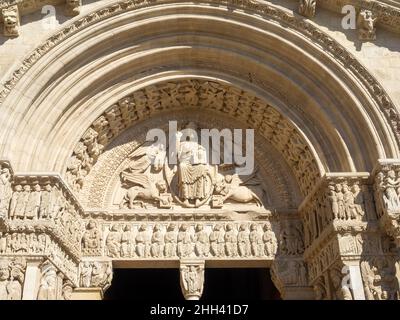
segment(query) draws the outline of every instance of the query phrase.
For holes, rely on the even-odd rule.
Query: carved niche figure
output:
[[[44,219],[51,218],[52,218],[53,212],[54,200],[55,202],[53,190],[51,186],[52,185],[46,184],[45,189],[42,193],[41,197],[40,210],[39,208],[40,218]]]
[[[288,255],[296,255],[304,253],[304,245],[303,241],[302,232],[300,225],[290,224],[282,230],[280,234],[281,238],[280,244],[282,253]]]
[[[347,220],[353,220],[361,218],[363,214],[362,209],[360,204],[355,203],[356,199],[356,195],[351,191],[347,184],[343,184],[343,199],[345,207],[345,215],[344,215]],[[359,193],[359,188],[357,184],[355,184],[352,189]]]
[[[264,250],[265,254],[269,257],[271,257],[275,255],[277,250],[277,240],[275,234],[272,230],[271,224],[268,221],[264,226],[263,243],[264,241]]]
[[[376,18],[373,13],[369,10],[361,10],[361,11],[358,16],[358,20],[357,23],[359,30],[359,40],[366,41],[376,40],[376,31],[375,24],[377,20],[377,16]]]
[[[255,257],[259,257],[263,255],[264,251],[263,235],[259,232],[258,225],[254,223],[251,226],[250,238],[251,246],[251,252]]]
[[[328,185],[328,193],[327,197],[330,204],[333,215],[333,219],[338,219],[339,217],[339,209],[338,198],[335,190],[335,186],[333,185]]]
[[[176,224],[172,223],[168,225],[164,238],[165,245],[164,250],[165,257],[176,257],[177,253],[177,239],[178,235],[176,231]]]
[[[135,241],[136,243],[136,253],[138,257],[149,257],[150,255],[150,239],[147,230],[147,226],[143,223],[139,228]]]
[[[344,196],[342,190],[342,185],[339,183],[335,185],[335,188],[336,194],[338,209],[338,219],[340,219],[344,220],[345,218],[345,213]]]
[[[0,217],[7,217],[7,215],[9,208],[12,191],[11,186],[11,174],[9,168],[2,166],[0,172]]]
[[[86,230],[83,236],[82,241],[82,250],[83,254],[89,255],[94,254],[98,254],[98,253],[100,249],[101,239],[101,235],[99,230],[98,229],[96,221],[92,220],[90,220],[86,226]]]
[[[16,37],[20,34],[18,29],[20,24],[19,11],[17,6],[15,5],[2,10],[3,23],[4,27],[4,36],[9,37]]]
[[[162,230],[161,225],[157,224],[154,227],[152,236],[151,241],[151,253],[152,257],[157,258],[163,257],[162,256],[164,248],[164,238]]]
[[[399,188],[400,184],[400,179],[396,179],[396,175],[394,170],[389,170],[387,174],[387,176],[383,183],[384,199],[385,204],[388,211],[395,211],[400,209],[400,199],[397,190]]]
[[[22,298],[22,289],[24,281],[25,275],[25,263],[21,260],[15,260],[11,265],[10,280],[7,286],[8,296],[8,300],[21,300]]]
[[[316,4],[316,0],[300,0],[299,7],[298,6],[299,12],[300,14],[306,17],[311,18],[315,16]]]
[[[56,296],[57,290],[57,274],[56,269],[50,262],[46,261],[42,266],[41,270],[42,272],[39,290],[37,299],[40,300],[54,300],[58,297]]]
[[[107,252],[108,256],[115,258],[120,256],[121,236],[120,229],[119,231],[118,225],[114,224],[111,228],[111,229],[106,239],[106,244]]]
[[[121,239],[121,257],[133,257],[134,255],[134,234],[133,234],[131,225],[127,224],[124,228]]]
[[[23,190],[19,196],[18,195],[15,211],[15,218],[22,219],[24,219],[27,205],[30,193],[30,189],[31,190],[29,185],[25,185],[23,188]]]
[[[211,188],[209,174],[209,167],[207,163],[205,148],[199,144],[194,140],[197,127],[195,123],[190,122],[185,129],[189,131],[186,137],[186,141],[181,141],[182,132],[177,132],[177,144],[176,148],[178,157],[178,163],[179,191],[179,195],[183,202],[183,207],[199,207],[211,194]],[[196,202],[193,204],[189,203],[192,201]]]
[[[238,250],[239,256],[243,257],[247,257],[250,256],[251,252],[250,241],[250,233],[249,233],[247,224],[241,224],[239,228],[238,237],[237,242],[238,240]]]
[[[188,226],[187,224],[182,224],[180,227],[178,234],[177,241],[177,252],[179,257],[189,257],[193,250],[192,245],[192,241]]]
[[[22,195],[22,187],[21,185],[17,185],[14,187],[14,191],[11,198],[10,204],[9,215],[10,219],[14,219],[18,217],[17,212],[17,206],[19,197]],[[22,216],[23,218],[23,215]]]
[[[207,233],[204,229],[203,225],[201,224],[197,224],[195,229],[196,231],[194,238],[195,242],[195,252],[198,257],[207,257],[209,254],[210,249],[209,238]]]
[[[200,265],[182,265],[180,269],[181,279],[181,286],[183,293],[184,297],[189,300],[194,299],[198,299],[202,296],[204,281],[204,267]]]
[[[86,261],[81,264],[80,277],[80,286],[88,288],[90,285],[92,271],[92,267],[90,263],[91,262]]]
[[[25,218],[27,219],[34,220],[38,219],[38,215],[40,206],[41,196],[41,190],[40,186],[37,184],[33,187],[33,191],[30,192],[27,202],[25,210]],[[29,188],[29,185],[24,186]]]
[[[226,226],[225,237],[224,235],[225,244],[225,248],[226,256],[228,257],[232,257],[237,256],[237,237],[233,224],[229,223]]]
[[[211,254],[215,257],[220,257],[224,256],[225,247],[224,249],[225,242],[224,237],[224,232],[221,225],[220,224],[216,224],[213,229],[213,230],[210,234],[209,238],[210,242],[210,246]]]
[[[353,296],[351,291],[349,287],[347,285],[343,285],[342,283],[342,279],[343,275],[340,270],[336,269],[332,269],[329,273],[333,288],[333,293],[336,300],[353,300]]]

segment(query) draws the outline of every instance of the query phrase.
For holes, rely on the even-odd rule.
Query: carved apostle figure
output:
[[[41,196],[41,190],[40,186],[37,184],[33,186],[33,191],[30,192],[26,206],[25,211],[25,218],[27,219],[34,220],[38,219],[38,215],[40,206]],[[25,187],[29,187],[27,184]]]
[[[150,241],[149,236],[147,232],[147,226],[143,223],[139,228],[135,241],[136,241],[136,253],[138,257],[149,257],[150,255]]]
[[[17,185],[14,187],[14,191],[11,198],[9,211],[9,215],[10,219],[13,219],[17,218],[17,206],[19,197],[22,195],[22,187],[21,185]]]
[[[39,211],[40,215],[40,218],[46,219],[52,217],[54,200],[54,192],[53,194],[51,185],[47,184],[45,187],[45,189],[42,193],[41,198],[41,202]]]
[[[203,146],[194,141],[197,126],[191,121],[185,129],[190,130],[186,141],[179,141],[182,136],[182,132],[177,132],[177,144],[178,164],[179,186],[179,195],[183,200],[183,205],[186,207],[191,207],[190,201],[194,199],[195,203],[194,206],[198,208],[206,197],[209,189],[207,178],[208,172],[208,167],[206,159],[206,152]]]
[[[57,276],[56,271],[54,266],[45,264],[45,270],[43,271],[39,289],[38,294],[38,300],[55,300],[56,298],[56,290]]]
[[[234,229],[233,224],[229,223],[226,225],[225,240],[225,245],[226,255],[229,257],[233,257],[237,255],[237,236]]]
[[[397,193],[397,187],[398,189],[400,183],[400,179],[396,179],[396,175],[394,171],[395,170],[391,170],[389,171],[388,171],[384,186],[385,186],[384,193],[385,197],[384,197],[387,208],[390,211],[400,210],[400,201],[399,196]]]
[[[222,257],[224,254],[224,249],[225,251],[224,244],[225,240],[224,239],[224,230],[223,232],[222,227],[220,224],[216,224],[213,229],[209,237],[211,254],[216,257]]]
[[[345,220],[345,209],[344,200],[344,196],[342,192],[342,185],[340,184],[336,184],[335,187],[337,201],[338,207],[338,218],[343,220],[344,218]]]
[[[192,241],[191,236],[188,229],[188,225],[183,223],[180,227],[178,234],[177,241],[177,252],[179,257],[189,257],[192,252]]]
[[[18,7],[15,5],[2,10],[3,21],[4,25],[4,35],[8,37],[15,37],[19,35],[19,31],[18,30],[20,22],[19,17]]]
[[[275,235],[275,234],[272,230],[271,224],[267,222],[264,226],[263,243],[264,241],[264,251],[267,256],[270,257],[275,255],[277,250],[277,241]]]
[[[197,224],[195,229],[196,231],[194,238],[195,242],[195,252],[198,257],[207,257],[209,254],[210,249],[209,238],[207,233],[204,229],[203,225],[201,224]]]
[[[176,225],[172,223],[168,225],[166,234],[165,235],[164,240],[165,244],[164,251],[165,257],[175,257],[177,254],[177,237],[178,235],[176,231]]]
[[[23,188],[23,190],[19,196],[18,197],[15,210],[15,218],[22,219],[26,218],[25,217],[26,208],[28,201],[30,193],[30,187],[29,185],[25,185]]]
[[[120,230],[116,224],[114,224],[111,228],[111,229],[106,239],[106,245],[108,253],[108,256],[113,257],[119,257],[120,254],[121,236]]]
[[[82,248],[86,253],[90,253],[100,248],[101,238],[100,232],[97,227],[97,223],[93,220],[90,220],[86,226],[86,230],[83,236],[82,241]]]
[[[250,238],[251,248],[251,252],[255,257],[259,257],[263,255],[264,251],[264,245],[262,237],[262,234],[259,232],[257,223],[256,225],[254,222],[251,226]]]
[[[7,217],[10,203],[11,195],[11,176],[10,171],[8,168],[2,167],[0,171],[0,216]]]
[[[332,211],[333,217],[333,219],[338,219],[339,215],[339,209],[337,196],[334,185],[329,185],[328,188],[328,193],[327,197],[329,202],[330,202],[330,206]]]
[[[134,236],[131,225],[127,224],[124,228],[122,235],[121,242],[121,256],[124,257],[130,257],[134,256]]]
[[[241,224],[239,229],[238,236],[238,252],[241,257],[247,257],[249,256],[251,252],[250,241],[250,235],[249,233],[247,224]]]
[[[164,238],[161,226],[162,225],[156,224],[153,229],[153,232],[151,240],[151,256],[157,258],[162,257],[163,252],[164,248]]]

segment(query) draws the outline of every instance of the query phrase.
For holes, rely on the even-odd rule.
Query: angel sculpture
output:
[[[254,201],[259,207],[263,206],[259,196],[254,192],[259,189],[259,183],[255,177],[256,173],[255,171],[252,175],[243,180],[239,176],[237,173],[232,175],[228,174],[224,176],[222,174],[218,174],[215,190],[216,194],[220,194],[224,197],[223,202],[229,199],[237,202],[244,203],[248,203]]]
[[[160,192],[165,192],[165,183],[163,177],[158,177],[157,173],[161,173],[164,164],[166,153],[164,145],[161,144],[157,146],[141,146],[133,151],[133,152],[129,157],[131,160],[126,169],[120,173],[122,184],[129,187],[120,204],[120,208],[127,207],[132,210],[137,202],[142,207],[146,207],[143,202],[135,199],[150,200],[160,200]]]

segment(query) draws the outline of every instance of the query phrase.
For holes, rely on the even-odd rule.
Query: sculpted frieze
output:
[[[271,223],[267,221],[263,223],[248,222],[236,223],[232,222],[222,223],[185,223],[173,222],[132,224],[116,223],[104,227],[105,247],[104,251],[106,256],[117,259],[128,258],[142,259],[151,258],[202,258],[215,259],[213,258],[236,259],[248,258],[253,259],[271,259],[276,255],[278,244]]]

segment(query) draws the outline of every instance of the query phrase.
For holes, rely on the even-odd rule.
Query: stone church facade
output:
[[[179,268],[182,293],[185,299],[199,299],[202,295],[206,268],[262,267],[269,270],[274,284],[283,299],[399,300],[400,294],[400,2],[393,0],[278,0],[193,0],[5,0],[0,2],[1,27],[0,54],[0,300],[39,299],[100,299],[112,283],[115,268]],[[237,164],[211,164],[206,161],[186,162],[185,157],[204,152],[200,144],[179,138],[188,127],[197,133],[202,129],[254,129],[254,171],[246,176],[237,174]],[[171,133],[170,121],[177,122],[178,162],[171,166],[171,145],[151,144],[145,136],[153,127]],[[346,4],[355,9],[355,28],[342,29],[342,9]]]

